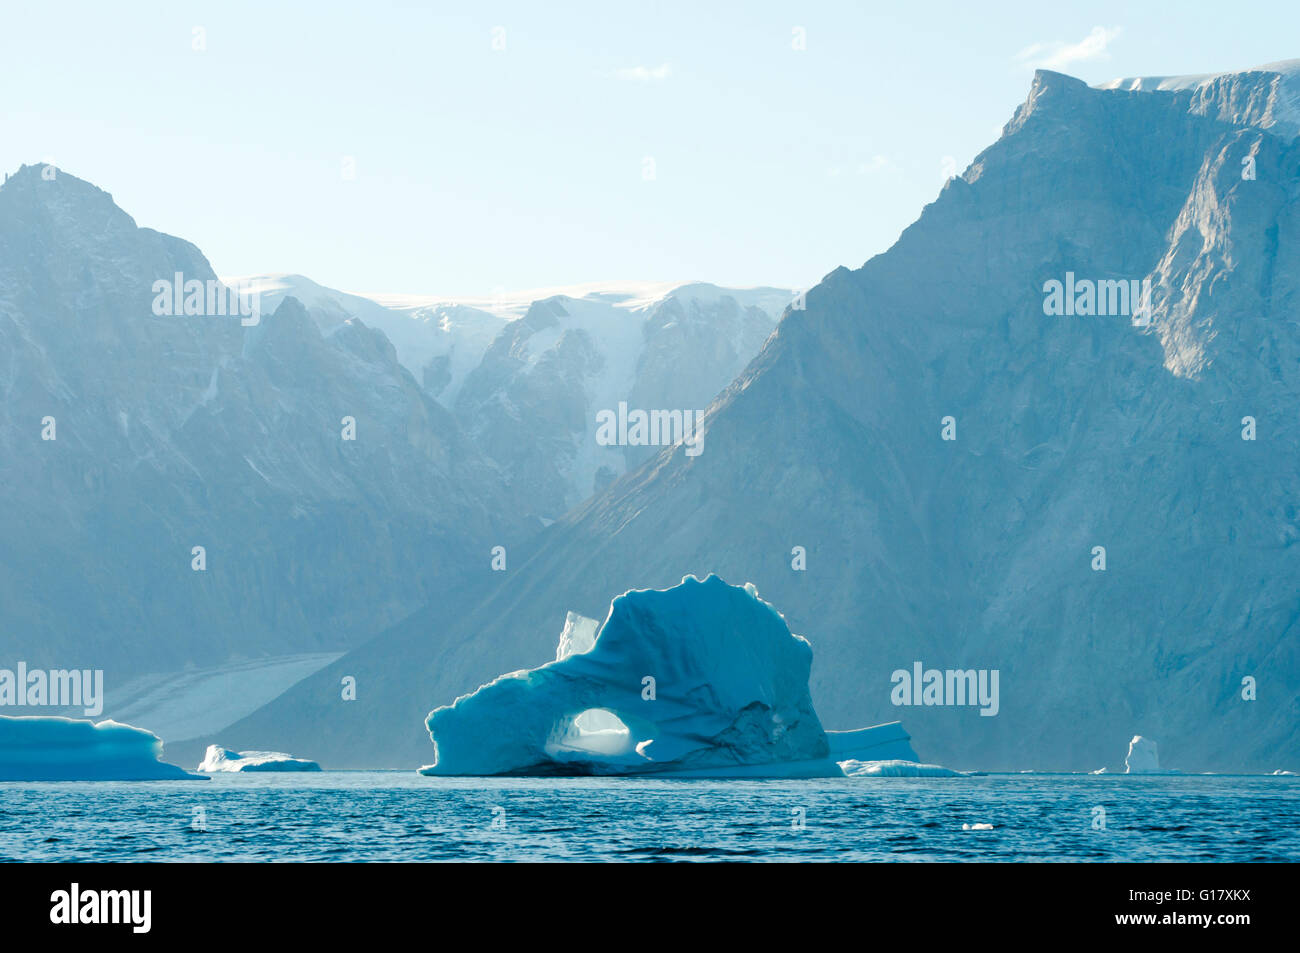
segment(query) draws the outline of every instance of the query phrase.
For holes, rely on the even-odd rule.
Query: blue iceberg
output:
[[[734,587],[712,574],[702,582],[690,575],[668,590],[633,590],[615,599],[603,624],[569,613],[555,662],[507,674],[429,715],[426,722],[435,750],[435,762],[421,769],[425,775],[671,775],[675,777],[843,777],[840,760],[918,760],[907,735],[897,723],[846,732],[825,732],[815,711],[808,688],[813,649],[805,639],[791,633],[781,615],[750,586]]]
[[[36,717],[0,717],[0,781],[137,780],[199,779],[203,777],[161,761],[163,743],[159,737],[148,731],[109,720],[99,722],[50,716]]]

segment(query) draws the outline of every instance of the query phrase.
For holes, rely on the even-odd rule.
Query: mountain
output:
[[[524,539],[532,528],[497,470],[402,365],[384,334],[355,320],[322,331],[296,298],[285,297],[272,312],[242,314],[196,246],[138,225],[104,191],[52,167],[24,166],[0,190],[0,511],[0,655],[35,666],[104,668],[110,689],[144,673],[354,647],[432,600],[462,591],[473,566],[488,564],[491,547]]]
[[[501,470],[530,513],[551,521],[654,454],[658,447],[597,444],[597,415],[605,409],[616,413],[620,402],[645,411],[702,411],[760,349],[795,290],[771,288],[731,289],[705,283],[604,283],[459,300],[397,295],[360,296],[330,289],[297,275],[264,275],[233,279],[257,290],[268,309],[290,294],[300,300],[327,333],[353,318],[382,331],[394,345],[399,360],[435,399],[453,411],[466,431]]]
[[[300,275],[255,275],[227,279],[254,289],[262,298],[264,308],[271,309],[287,296],[296,297],[309,311],[322,330],[328,332],[354,319],[383,332],[395,349],[398,360],[433,397],[450,409],[466,375],[481,362],[484,353],[511,316],[456,302],[402,302],[390,308],[370,298],[330,289]]]
[[[739,290],[698,283],[681,286],[650,302],[599,293],[579,297],[557,295],[540,300],[498,334],[479,366],[467,376],[454,405],[457,417],[528,502],[532,514],[555,519],[658,451],[657,446],[599,441],[601,414],[619,414],[620,403],[635,412],[701,413],[758,351],[773,329],[781,309],[795,297],[794,291],[766,288]]]
[[[474,689],[502,671],[546,662],[567,610],[602,618],[617,594],[713,572],[735,585],[749,580],[813,646],[812,699],[828,729],[902,719],[922,758],[962,768],[1088,770],[1108,763],[1135,732],[1158,740],[1165,763],[1186,771],[1272,770],[1300,742],[1300,283],[1300,156],[1292,116],[1300,62],[1236,73],[1095,87],[1043,70],[1000,138],[940,193],[892,247],[857,270],[836,269],[806,295],[806,310],[788,310],[764,349],[709,408],[703,453],[667,448],[546,529],[531,560],[513,564],[474,611],[451,615],[429,606],[231,728],[222,743],[293,749],[331,765],[418,764],[429,756],[419,714]],[[892,674],[924,668],[999,672],[1000,703],[991,717],[970,706],[895,706]],[[1149,322],[1119,301],[1120,281],[1150,281]],[[369,693],[351,713],[333,703],[341,673],[355,674]],[[1051,313],[1053,281],[1079,291],[1072,316]],[[794,569],[793,547],[806,548],[806,570]],[[1115,300],[1097,315],[1097,290]]]

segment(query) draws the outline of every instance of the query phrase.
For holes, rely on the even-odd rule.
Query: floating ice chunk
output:
[[[321,767],[317,762],[294,758],[288,754],[277,752],[253,751],[236,752],[216,745],[209,745],[204,758],[196,770],[207,774],[226,772],[301,772],[320,771]]]
[[[937,765],[897,759],[874,761],[863,761],[850,759],[838,762],[844,774],[849,777],[961,777],[969,775],[965,773]]]
[[[963,823],[962,828],[963,831],[989,831],[994,829],[994,825],[986,823],[979,823],[973,824]]]
[[[1289,770],[1278,769],[1272,772],[1272,776],[1296,776],[1296,772],[1289,771]]]
[[[0,780],[15,781],[201,779],[179,767],[161,761],[163,742],[151,732],[109,720],[97,722],[49,716],[33,717],[0,717]]]
[[[873,751],[880,757],[916,757],[899,725],[829,734],[822,729],[807,688],[813,650],[807,641],[791,633],[776,609],[759,599],[753,587],[733,587],[712,574],[703,582],[692,576],[668,590],[631,591],[614,600],[604,624],[569,613],[555,661],[535,669],[511,673],[429,714],[426,723],[435,746],[436,762],[420,770],[430,775],[575,774],[671,773],[682,776],[735,777],[842,777],[837,761],[856,751]]]
[[[1141,773],[1161,773],[1159,766],[1157,747],[1156,742],[1136,734],[1131,741],[1126,759],[1126,773],[1132,774]]]

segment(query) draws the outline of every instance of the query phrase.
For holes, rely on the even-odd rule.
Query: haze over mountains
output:
[[[706,451],[664,450],[547,529],[533,558],[502,575],[497,591],[468,613],[432,605],[229,730],[230,744],[264,743],[347,764],[388,753],[394,764],[414,764],[429,743],[412,718],[510,669],[544,663],[569,610],[602,618],[612,597],[630,588],[669,587],[689,572],[751,582],[814,647],[813,700],[828,729],[903,719],[921,757],[958,767],[1083,770],[1110,764],[1134,732],[1159,739],[1166,764],[1186,770],[1270,770],[1296,749],[1300,724],[1300,508],[1295,495],[1300,482],[1300,148],[1287,121],[1300,63],[1256,71],[1104,89],[1042,70],[1001,138],[952,181],[891,249],[855,271],[838,268],[807,294],[807,311],[787,311],[774,337],[709,410]],[[973,707],[894,707],[890,673],[921,661],[927,668],[1000,671],[1000,713],[985,718]],[[1044,286],[1072,274],[1092,281],[1151,280],[1151,322],[1136,327],[1132,315],[1046,316]],[[369,692],[350,707],[333,702],[345,672]],[[795,546],[806,548],[806,572],[791,568]],[[1257,681],[1257,698],[1244,698],[1245,678]],[[957,439],[942,439],[947,416]]]
[[[110,709],[186,733],[256,708],[304,675],[426,604],[468,591],[498,545],[517,558],[544,521],[591,492],[598,464],[616,475],[628,466],[621,447],[601,456],[582,449],[599,406],[620,399],[652,399],[701,409],[757,351],[793,291],[727,291],[706,285],[666,285],[645,301],[604,289],[576,298],[554,294],[511,321],[510,302],[492,312],[456,303],[420,304],[400,311],[293,276],[242,283],[261,296],[261,320],[218,313],[156,314],[156,281],[217,282],[209,263],[191,243],[139,227],[104,191],[52,166],[24,166],[0,187],[0,383],[6,396],[0,423],[0,595],[6,622],[0,641],[5,657],[39,666],[106,669]],[[476,396],[458,420],[455,397],[467,381]],[[678,386],[664,368],[692,368]],[[221,711],[185,711],[184,698]],[[573,462],[581,451],[591,460],[580,473]]]
[[[675,585],[687,573],[752,583],[813,646],[812,700],[827,729],[903,720],[922,758],[956,767],[1089,769],[1112,763],[1134,733],[1158,739],[1165,764],[1185,770],[1272,770],[1300,739],[1300,393],[1300,153],[1294,120],[1300,61],[1222,76],[1120,81],[1103,89],[1041,70],[1001,138],[951,181],[891,249],[856,270],[834,269],[768,336],[783,292],[677,287],[650,301],[602,292],[545,297],[507,321],[480,302],[410,302],[405,310],[285,278],[278,308],[250,330],[234,319],[154,317],[150,283],[173,273],[213,277],[191,244],[137,227],[104,193],[61,172],[53,182],[26,166],[0,190],[0,484],[5,496],[0,573],[5,653],[36,663],[120,668],[338,649],[348,653],[219,734],[168,750],[181,761],[208,744],[292,751],[331,767],[413,767],[429,759],[423,715],[501,673],[547,661],[569,610],[600,618],[624,590]],[[593,413],[623,398],[648,407],[708,408],[704,449],[595,446]],[[925,668],[998,670],[1002,695],[995,718],[969,706],[895,707],[890,673]],[[1128,313],[1045,315],[1044,285],[1065,280],[1151,282],[1151,322],[1135,326]],[[505,570],[492,571],[488,550],[499,543],[510,553]],[[206,544],[208,570],[191,572],[190,550]],[[58,441],[40,440],[43,416],[58,417]],[[356,417],[358,440],[340,441],[342,416]],[[343,677],[356,679],[356,701],[340,698]],[[1245,677],[1258,681],[1256,700],[1242,698]]]

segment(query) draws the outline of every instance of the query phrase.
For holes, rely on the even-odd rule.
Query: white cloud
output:
[[[657,82],[662,81],[668,77],[671,71],[670,63],[664,63],[656,67],[638,66],[616,70],[614,75],[620,80],[636,82]]]
[[[872,156],[870,160],[859,164],[858,170],[859,174],[866,175],[885,170],[890,167],[890,162],[885,156],[877,154]]]
[[[1120,28],[1096,26],[1086,37],[1075,43],[1066,43],[1059,41],[1044,43],[1034,43],[1017,53],[1015,59],[1024,65],[1036,69],[1061,70],[1073,64],[1108,57],[1107,47],[1121,32]]]

